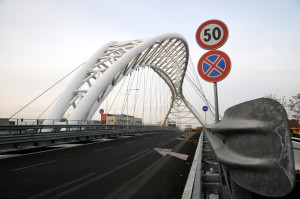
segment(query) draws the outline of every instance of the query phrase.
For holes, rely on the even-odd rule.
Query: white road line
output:
[[[177,139],[178,138],[175,138],[166,142],[162,142],[157,145],[159,147],[163,146]]]
[[[48,146],[51,148],[55,148],[59,147],[66,148],[71,148],[81,146],[84,144],[60,144],[58,145]]]
[[[137,141],[130,141],[132,142],[128,142],[125,144],[130,144],[135,142]]]
[[[59,186],[48,190],[33,196],[32,196],[27,199],[32,199],[39,198],[50,193],[60,189],[68,186],[78,182],[87,178],[96,174],[97,173],[91,173],[87,175],[86,175],[71,181]]]
[[[20,154],[8,154],[6,155],[0,155],[0,159],[4,159],[14,157],[20,156]]]
[[[33,165],[28,166],[15,169],[11,170],[11,172],[17,171],[25,169],[34,167],[38,166],[52,163],[58,161],[56,160],[52,160],[54,161],[50,161],[46,162]]]
[[[109,175],[125,167],[142,158],[148,155],[154,151],[150,151],[146,153],[145,153],[142,155],[127,162],[123,164],[118,166],[118,167],[112,169],[107,172],[94,177],[91,179],[87,181],[85,181],[77,185],[71,186],[73,187],[62,192],[55,196],[54,196],[50,198],[53,199],[61,198],[64,196],[77,190],[92,183]]]
[[[129,157],[130,158],[134,158],[148,151],[150,149],[147,149],[143,151]]]
[[[108,150],[114,148],[112,147],[106,147],[108,148],[104,148],[93,151],[96,152]]]

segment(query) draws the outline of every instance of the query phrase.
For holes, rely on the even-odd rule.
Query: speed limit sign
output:
[[[218,48],[222,46],[226,41],[228,37],[228,29],[226,25],[221,21],[217,20],[209,20],[200,25],[201,26],[197,29],[196,36],[196,40],[199,45],[203,48],[209,50],[213,50]]]

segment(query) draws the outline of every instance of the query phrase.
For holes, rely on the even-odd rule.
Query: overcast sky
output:
[[[285,96],[288,98],[300,92],[300,0],[251,0],[247,1],[233,0],[212,0],[208,1],[198,0],[187,1],[171,0],[141,0],[131,1],[117,0],[113,1],[91,0],[0,0],[0,83],[1,87],[0,108],[0,117],[9,117],[20,108],[91,56],[99,47],[110,41],[123,41],[154,36],[171,32],[179,33],[185,37],[190,48],[190,53],[195,66],[202,55],[207,51],[200,48],[195,39],[195,32],[202,23],[210,19],[218,19],[224,22],[229,30],[229,37],[226,43],[219,49],[225,52],[230,57],[232,64],[231,72],[226,79],[218,83],[220,110],[221,115],[229,107],[242,102],[262,97],[266,94],[275,94],[279,97]],[[213,101],[213,85],[202,80],[202,86],[209,100]],[[39,103],[43,106],[49,105],[50,101]]]

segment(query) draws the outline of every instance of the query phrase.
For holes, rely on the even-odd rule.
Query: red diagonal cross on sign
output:
[[[199,74],[202,78],[203,79],[209,82],[217,82],[223,80],[229,73],[231,68],[231,64],[230,59],[228,56],[228,55],[221,51],[216,50],[212,50],[204,54],[200,59],[198,63],[198,70]],[[206,58],[213,55],[219,56],[213,64],[209,59]],[[210,74],[214,69],[218,71],[221,74],[217,76],[209,76]],[[218,65],[222,59],[223,59],[225,63],[225,67],[223,71]],[[206,64],[210,66],[210,67],[205,73],[204,69],[205,67],[203,66]]]
[[[214,69],[221,73],[222,75],[223,71],[224,70],[220,70],[220,68],[216,65],[221,61],[222,57],[220,55],[218,58],[214,63],[207,59],[206,57],[205,61],[207,62],[207,64],[211,66],[210,69],[205,73],[208,75],[210,74],[213,69]]]

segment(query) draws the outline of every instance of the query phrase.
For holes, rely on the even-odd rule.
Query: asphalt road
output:
[[[181,198],[182,193],[185,185],[195,150],[197,146],[198,134],[184,140],[184,135],[179,133],[156,133],[151,135],[136,136],[104,142],[95,142],[75,147],[65,148],[53,148],[53,150],[19,156],[0,160],[0,198],[98,198]]]

